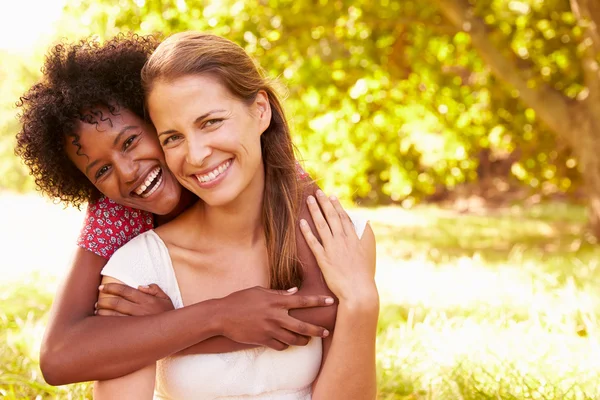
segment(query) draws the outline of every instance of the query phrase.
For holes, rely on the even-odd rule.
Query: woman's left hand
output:
[[[321,269],[328,286],[341,302],[369,298],[377,298],[377,290],[374,282],[375,266],[374,252],[369,251],[357,235],[352,221],[337,199],[333,196],[328,198],[322,191],[318,189],[316,198],[310,195],[306,201],[317,231],[321,239],[320,243],[305,220],[300,221],[301,230]]]
[[[103,316],[144,316],[157,314],[175,309],[168,295],[156,284],[151,284],[145,287],[141,286],[136,289],[120,283],[108,283],[100,286],[99,291],[113,296],[107,297],[100,297],[95,306],[96,310],[95,314]]]

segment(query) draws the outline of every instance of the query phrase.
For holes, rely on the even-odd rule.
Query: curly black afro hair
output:
[[[18,132],[15,153],[23,159],[40,190],[54,199],[79,207],[83,203],[96,199],[101,195],[84,174],[77,169],[65,154],[65,136],[73,136],[73,142],[77,144],[78,136],[75,128],[78,121],[94,123],[89,111],[102,105],[115,115],[122,106],[144,119],[144,96],[140,75],[141,69],[158,44],[156,36],[141,36],[130,34],[121,34],[103,44],[91,37],[72,44],[64,42],[55,45],[46,56],[42,79],[25,93],[16,104],[21,110],[19,118],[23,128]]]

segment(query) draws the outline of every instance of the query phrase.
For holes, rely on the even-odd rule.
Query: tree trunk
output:
[[[578,159],[588,199],[588,213],[590,229],[595,236],[600,239],[600,67],[595,57],[600,53],[600,3],[596,0],[571,0],[571,5],[574,15],[580,20],[584,30],[585,47],[581,61],[587,91],[576,101],[570,100],[559,91],[547,86],[533,88],[529,86],[523,72],[516,64],[516,55],[508,56],[492,42],[487,26],[483,20],[474,14],[468,0],[433,0],[446,18],[460,30],[467,32],[471,37],[473,46],[494,74],[498,78],[519,91],[521,100],[529,107],[535,110],[539,118],[573,149]]]

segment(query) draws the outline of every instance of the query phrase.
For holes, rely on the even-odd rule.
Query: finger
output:
[[[295,334],[285,329],[279,329],[274,336],[274,339],[286,345],[293,346],[304,346],[308,343],[310,338],[302,335]]]
[[[351,236],[353,233],[356,237],[356,232],[352,221],[345,209],[344,209],[336,196],[330,196],[330,200],[332,204],[339,216],[344,232],[347,236]]]
[[[124,284],[116,283],[108,283],[100,286],[99,289],[102,293],[109,294],[120,297],[127,300],[132,302],[139,303],[140,299],[141,292],[138,290]]]
[[[301,218],[300,223],[300,228],[303,235],[310,249],[315,256],[318,263],[320,259],[321,260],[324,254],[324,250],[323,246],[317,239],[313,233],[307,221]],[[319,262],[319,267],[321,264]]]
[[[150,285],[143,286],[139,286],[138,289],[139,290],[144,293],[150,295],[160,298],[165,299],[170,299],[170,298],[158,285],[154,284],[150,284]]]
[[[103,297],[98,299],[96,306],[97,310],[113,311],[123,315],[134,315],[136,308],[136,304],[129,301],[120,297]]]
[[[316,193],[318,202],[325,217],[329,227],[331,231],[334,236],[344,233],[343,230],[339,214],[332,204],[330,199],[325,194],[322,190],[318,189]]]
[[[297,296],[283,298],[281,303],[283,307],[287,309],[308,308],[315,307],[328,306],[332,305],[336,302],[333,297],[324,295],[295,295]]]
[[[331,230],[314,196],[310,195],[307,198],[307,205],[310,213],[315,225],[317,232],[325,245],[329,239],[330,240],[332,236]]]
[[[129,315],[119,313],[119,312],[112,310],[98,309],[95,313],[96,315],[103,316],[127,316]]]
[[[294,318],[288,315],[281,323],[281,327],[286,329],[293,333],[308,337],[319,337],[323,338],[329,336],[329,331],[326,329]]]
[[[266,345],[266,346],[278,351],[282,351],[287,349],[289,346],[275,339],[271,339]]]

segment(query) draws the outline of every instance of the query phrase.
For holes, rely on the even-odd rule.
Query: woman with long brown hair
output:
[[[218,36],[191,32],[173,35],[159,46],[142,71],[147,97],[147,108],[154,124],[170,171],[183,186],[202,199],[168,224],[139,236],[117,251],[103,270],[103,282],[123,282],[134,287],[152,282],[157,283],[171,298],[176,308],[225,296],[237,290],[255,286],[285,288],[302,283],[302,269],[299,262],[295,226],[299,226],[317,260],[329,287],[339,300],[335,333],[324,339],[313,338],[307,346],[278,352],[263,348],[241,351],[224,355],[190,355],[169,357],[125,377],[96,384],[97,398],[151,398],[155,389],[158,398],[349,399],[370,399],[375,397],[375,336],[379,301],[374,281],[375,240],[367,221],[351,220],[335,198],[328,198],[320,191],[306,199],[320,239],[315,237],[305,220],[298,221],[304,188],[297,179],[292,142],[283,110],[275,92],[253,61],[238,45]],[[238,268],[242,259],[246,268]]]

